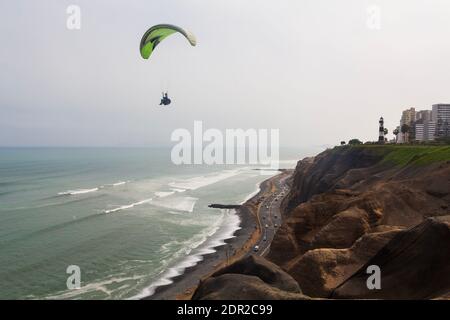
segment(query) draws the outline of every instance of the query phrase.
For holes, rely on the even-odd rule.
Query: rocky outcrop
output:
[[[283,223],[273,239],[267,259],[274,263],[267,269],[274,270],[293,286],[294,291],[281,284],[284,280],[266,276],[263,260],[244,261],[218,273],[200,284],[198,298],[232,297],[231,293],[249,299],[258,299],[266,296],[281,298],[339,298],[424,299],[432,298],[447,299],[450,295],[450,247],[448,215],[450,216],[450,148],[435,149],[426,147],[364,146],[337,148],[328,150],[313,158],[304,159],[298,163],[291,182],[291,191],[282,202]],[[366,284],[367,277],[366,268],[372,264],[380,266],[382,274],[382,290],[368,290]],[[295,290],[294,281],[302,288],[302,293]]]
[[[330,296],[334,298],[407,299],[427,299],[445,297],[450,291],[450,216],[430,218],[415,227],[398,233],[361,268],[353,275],[337,287]],[[368,276],[366,270],[369,265],[377,265],[381,271],[381,290],[369,290],[366,283]]]
[[[370,227],[368,219],[368,214],[363,210],[356,207],[352,207],[348,209],[338,213],[332,217],[328,223],[315,234],[311,242],[311,247],[324,248],[348,248],[352,246],[355,241],[370,230]]]
[[[377,153],[371,152],[364,148],[343,148],[328,150],[320,154],[313,158],[307,158],[299,162],[297,165],[293,179],[293,187],[286,202],[285,212],[293,209],[301,203],[308,201],[313,195],[328,192],[338,185],[339,180],[346,181],[346,185],[354,185],[367,177],[367,172],[358,170],[360,168],[368,168],[378,163],[383,157],[383,153]]]
[[[200,283],[200,284],[192,299],[195,300],[306,300],[310,298],[299,293],[295,293],[281,290],[271,286],[264,282],[259,277],[236,274],[225,274],[216,278],[210,278]]]
[[[384,148],[358,147],[356,148],[338,148],[324,152],[313,159],[309,158],[299,162],[294,175],[291,192],[283,202],[286,219],[273,240],[268,259],[279,265],[295,278],[306,294],[315,297],[327,297],[337,287],[366,263],[400,230],[418,225],[429,217],[437,217],[450,214],[450,161],[442,161],[425,165],[407,163],[400,166],[383,160],[390,151],[400,149]]]
[[[358,270],[389,241],[401,230],[395,228],[394,230],[367,234],[363,236],[349,249],[317,249],[311,250],[300,256],[298,260],[294,260],[288,267],[286,271],[301,283],[304,294],[309,296],[326,298],[330,296],[332,290]]]
[[[450,181],[449,177],[443,176],[437,177],[436,178],[428,182],[425,189],[427,193],[433,196],[440,198],[448,197],[450,193]]]
[[[226,300],[252,300],[275,299],[308,299],[302,293],[298,284],[293,278],[274,264],[258,256],[251,255],[233,264],[218,271],[208,278],[200,283],[193,296],[195,300],[204,299],[209,300],[213,299]]]

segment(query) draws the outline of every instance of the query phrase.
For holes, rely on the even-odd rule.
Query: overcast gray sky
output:
[[[377,140],[377,120],[382,114],[390,131],[397,125],[402,110],[412,106],[421,109],[429,109],[433,103],[449,102],[450,48],[448,18],[450,14],[450,0],[348,0],[344,1],[322,0],[150,0],[137,1],[89,0],[83,1],[16,0],[0,2],[0,35],[2,42],[0,53],[0,146],[137,146],[170,145],[170,133],[177,128],[192,129],[194,120],[203,120],[206,128],[279,128],[282,146],[309,146],[335,143],[355,137],[365,140]],[[189,29],[197,36],[198,46],[192,49],[182,36],[172,36],[159,46],[150,60],[143,60],[138,53],[139,41],[146,28],[159,23],[172,23]],[[81,7],[81,30],[69,31],[66,27],[66,9],[71,3]],[[381,30],[367,28],[367,7],[376,4],[381,8]],[[173,101],[173,107],[165,109],[157,107],[162,89],[168,89]]]

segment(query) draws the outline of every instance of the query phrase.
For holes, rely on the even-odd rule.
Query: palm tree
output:
[[[393,134],[395,135],[395,140],[397,144],[399,131],[397,128],[393,130]]]
[[[401,131],[404,136],[405,138],[406,136],[405,141],[408,142],[409,142],[409,138],[408,134],[410,130],[410,126],[406,124],[403,124],[401,127]]]

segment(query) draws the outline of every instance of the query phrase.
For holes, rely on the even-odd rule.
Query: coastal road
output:
[[[277,230],[280,226],[282,222],[282,217],[280,207],[282,201],[289,191],[289,186],[287,182],[292,173],[292,170],[285,170],[278,175],[266,181],[267,184],[265,193],[260,195],[259,200],[258,198],[259,204],[257,213],[258,223],[261,229],[261,236],[257,244],[249,254],[254,254],[262,256],[266,255],[270,249],[270,245],[274,237]]]

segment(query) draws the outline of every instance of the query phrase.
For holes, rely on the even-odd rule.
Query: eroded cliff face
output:
[[[337,286],[331,294],[331,298],[347,299],[357,297],[363,299],[428,299],[448,297],[450,292],[450,216],[429,218],[415,227],[399,232],[380,250],[372,257],[355,273],[348,279]],[[366,270],[371,264],[379,267],[381,271],[381,288],[377,290],[368,290],[366,283],[368,277]]]
[[[309,299],[303,295],[297,282],[288,274],[279,267],[263,258],[252,255],[218,271],[205,280],[200,283],[193,296],[193,300],[270,300],[274,299],[293,300],[298,300]]]
[[[362,148],[350,148],[346,149],[328,150],[320,154],[313,158],[307,158],[299,161],[296,167],[293,179],[293,187],[285,202],[285,211],[290,211],[302,203],[307,201],[314,195],[329,191],[348,171],[353,170],[353,180],[361,179],[362,172],[358,175],[358,169],[371,167],[382,159],[383,155],[368,151]]]
[[[297,282],[301,290],[287,290],[255,272],[248,270],[264,264],[261,257],[256,265],[254,261],[244,261],[237,267],[219,273],[200,286],[196,298],[211,298],[228,296],[231,291],[235,296],[249,288],[247,298],[261,298],[267,293],[271,298],[291,299],[311,297],[316,298],[337,298],[422,299],[450,297],[450,199],[450,157],[445,153],[443,159],[428,163],[418,163],[415,157],[401,164],[385,160],[393,148],[373,147],[347,147],[328,150],[313,158],[304,159],[298,163],[292,181],[292,189],[282,203],[283,213],[283,223],[272,242],[270,252],[266,258],[272,262],[265,267],[275,268],[277,273],[286,273],[282,278],[293,277],[289,281],[291,288],[296,288],[292,281]],[[381,269],[383,290],[370,291],[366,285],[366,266],[376,263]]]
[[[450,214],[450,165],[447,161],[425,165],[398,165],[384,161],[385,149],[361,148],[339,148],[323,152],[314,159],[306,159],[299,162],[294,175],[292,189],[284,203],[284,222],[272,243],[268,259],[279,265],[298,281],[304,293],[314,297],[328,297],[335,288],[356,272],[372,257],[402,230],[418,225],[428,217],[444,216]]]

